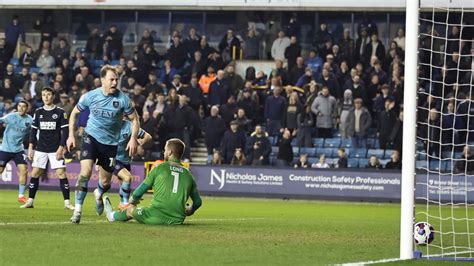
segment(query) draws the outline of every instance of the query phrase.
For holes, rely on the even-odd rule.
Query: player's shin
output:
[[[119,193],[121,198],[121,205],[126,205],[128,204],[129,196],[130,198],[131,188],[130,183],[128,182],[123,181],[121,186],[120,189]]]
[[[80,213],[82,210],[82,206],[87,193],[89,178],[83,176],[79,176],[79,177],[76,184],[75,199],[75,211]]]
[[[29,189],[29,200],[34,200],[35,196],[39,186],[39,178],[37,177],[32,177],[30,178]]]
[[[127,210],[123,210],[121,211],[117,211],[113,212],[113,215],[114,221],[127,221],[131,219],[127,216]]]

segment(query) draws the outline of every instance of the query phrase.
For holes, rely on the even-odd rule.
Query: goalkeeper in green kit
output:
[[[104,208],[106,213],[106,217],[109,222],[120,221],[127,221],[134,218],[138,223],[159,225],[162,224],[168,225],[177,224],[182,224],[187,216],[191,215],[201,206],[202,201],[197,189],[196,184],[192,175],[188,169],[184,168],[180,161],[185,148],[184,143],[180,140],[175,138],[167,141],[165,146],[164,157],[165,162],[155,167],[133,193],[130,199],[130,207],[121,211],[113,211],[112,206],[108,197],[104,197]],[[151,188],[153,188],[153,198],[149,207],[136,207],[145,192]],[[192,205],[185,206],[189,196],[193,200]]]

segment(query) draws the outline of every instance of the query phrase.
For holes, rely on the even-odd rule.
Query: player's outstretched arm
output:
[[[193,187],[190,196],[193,202],[194,203],[190,206],[186,206],[185,211],[186,216],[190,216],[193,215],[196,210],[200,208],[202,204],[202,200],[200,196],[195,183],[194,182]]]
[[[132,194],[132,195],[129,200],[129,203],[135,206],[139,204],[141,199],[146,191],[147,191],[152,187],[149,185],[144,181],[136,188]]]
[[[132,123],[132,130],[131,137],[127,145],[126,149],[129,153],[129,157],[135,155],[137,151],[138,143],[137,139],[138,137],[138,133],[140,129],[139,117],[136,111],[135,111],[129,115],[128,116],[128,117]]]
[[[77,116],[80,112],[80,111],[77,106],[75,106],[70,114],[68,130],[69,129],[68,137],[66,142],[66,146],[68,151],[71,152],[72,149],[76,147],[74,134],[75,126],[75,125],[77,121]]]

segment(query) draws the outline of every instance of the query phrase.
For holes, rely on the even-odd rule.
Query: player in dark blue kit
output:
[[[32,169],[29,187],[29,197],[26,203],[19,208],[33,208],[34,201],[39,185],[39,178],[47,170],[48,161],[52,170],[54,168],[59,179],[59,183],[64,199],[65,208],[72,210],[74,209],[70,202],[70,189],[68,180],[66,174],[66,166],[64,156],[66,142],[68,130],[68,124],[67,115],[64,110],[53,104],[54,97],[54,93],[53,89],[49,87],[44,87],[41,93],[44,106],[37,109],[34,114],[32,128],[30,135],[30,142],[28,152],[28,157],[32,162]]]
[[[29,105],[26,101],[20,101],[17,106],[17,111],[0,118],[0,124],[2,124],[6,127],[4,133],[3,141],[0,147],[0,175],[2,174],[8,162],[12,160],[14,161],[18,169],[19,177],[19,190],[18,201],[23,203],[27,201],[26,197],[24,195],[27,176],[27,167],[26,156],[24,152],[23,140],[30,132],[33,119],[31,116],[26,113],[28,109]]]
[[[120,195],[121,201],[119,205],[119,209],[126,209],[129,205],[129,199],[131,191],[131,187],[130,184],[132,179],[130,161],[131,163],[131,158],[129,154],[126,150],[127,143],[128,143],[131,136],[132,128],[132,123],[127,120],[123,120],[120,136],[117,152],[115,169],[113,174],[117,176],[121,181],[121,185],[119,193]],[[138,141],[141,146],[152,139],[151,135],[140,128],[138,135]]]
[[[126,149],[132,157],[136,152],[138,144],[137,138],[140,126],[138,116],[129,98],[121,91],[117,89],[118,77],[116,69],[111,66],[107,65],[101,68],[100,74],[102,87],[96,89],[89,92],[82,96],[79,102],[72,111],[69,123],[69,136],[67,142],[67,146],[69,150],[75,147],[74,129],[77,115],[83,110],[89,107],[90,113],[89,119],[83,137],[81,151],[81,171],[76,183],[75,206],[75,210],[71,218],[71,222],[76,224],[80,222],[83,202],[86,196],[93,165],[96,161],[99,168],[99,186],[94,192],[96,204],[96,211],[99,216],[103,213],[103,207],[102,196],[110,187],[110,183],[115,164],[115,161],[122,123],[123,116],[127,116],[132,123],[130,139]]]

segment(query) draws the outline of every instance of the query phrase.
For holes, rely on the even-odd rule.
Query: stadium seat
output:
[[[376,138],[377,130],[376,128],[369,128],[368,131],[368,138]]]
[[[369,149],[367,155],[367,157],[371,157],[370,156],[374,155],[379,159],[383,159],[384,154],[384,150],[378,149]]]
[[[118,60],[112,60],[111,62],[110,60],[110,65],[115,66],[119,65],[120,63],[120,61]]]
[[[429,169],[433,171],[439,171],[443,169],[443,165],[442,161],[438,160],[432,160],[429,164]]]
[[[300,154],[307,154],[309,156],[316,156],[316,148],[303,147],[301,148],[300,149]]]
[[[357,168],[358,166],[358,159],[353,158],[349,158],[351,159],[348,159],[348,168]]]
[[[337,164],[338,158],[328,158],[327,160],[326,158],[326,163],[332,168]]]
[[[336,158],[337,156],[338,158],[338,152],[339,148],[331,148],[332,150],[332,157]]]
[[[416,150],[424,150],[424,144],[419,140],[417,140],[416,145]]]
[[[350,157],[355,158],[365,158],[367,155],[367,149],[363,148],[359,148],[357,149],[352,149],[350,153]]]
[[[418,150],[417,155],[418,160],[426,160],[427,156],[425,152],[421,151],[419,151]]]
[[[416,163],[416,168],[419,169],[426,169],[428,165],[428,162],[425,160],[417,160]]]
[[[341,143],[341,139],[339,138],[329,138],[325,139],[324,143],[324,147],[327,148],[333,148],[338,147],[336,148],[340,147]]]
[[[442,163],[442,171],[447,172],[452,172],[452,166],[453,164],[451,160],[444,160]]]
[[[297,139],[296,138],[292,140],[291,145],[292,146],[297,146]]]
[[[40,72],[39,71],[39,68],[35,67],[31,67],[29,70],[29,72],[30,74],[35,72],[36,73]]]
[[[300,152],[299,154],[299,147],[292,147],[294,157],[295,156],[299,156]]]
[[[279,148],[278,146],[272,146],[272,149],[271,154],[276,156],[278,152]]]
[[[333,132],[333,137],[336,138],[340,138],[341,136],[341,134],[340,129],[333,129],[333,130],[332,134]]]
[[[368,159],[366,158],[359,158],[358,161],[358,168],[365,168],[368,163]]]
[[[316,151],[316,156],[320,157],[319,156],[320,154],[324,154],[327,158],[329,158],[333,156],[333,149],[331,148],[318,148]]]
[[[102,67],[104,64],[104,60],[98,60],[100,59],[96,60],[95,59],[94,65],[95,63],[95,67]]]
[[[346,148],[351,148],[352,146],[352,141],[349,137],[348,139],[342,139],[341,142],[341,147]]]
[[[319,158],[315,157],[308,157],[308,162],[310,165],[311,167],[311,165],[316,163],[319,162]]]
[[[321,148],[324,146],[324,138],[315,138],[314,137],[313,142],[314,147]]]
[[[386,164],[392,160],[390,159],[380,159],[379,161],[382,167],[385,168]]]
[[[386,149],[384,155],[383,159],[390,159],[392,154],[395,150],[390,149]]]
[[[10,59],[9,63],[11,64],[15,67],[17,67],[19,65],[19,61],[18,58],[13,57],[13,58]]]
[[[375,139],[373,138],[368,138],[367,140],[366,138],[366,143],[368,148],[371,149],[376,149],[375,144]]]

